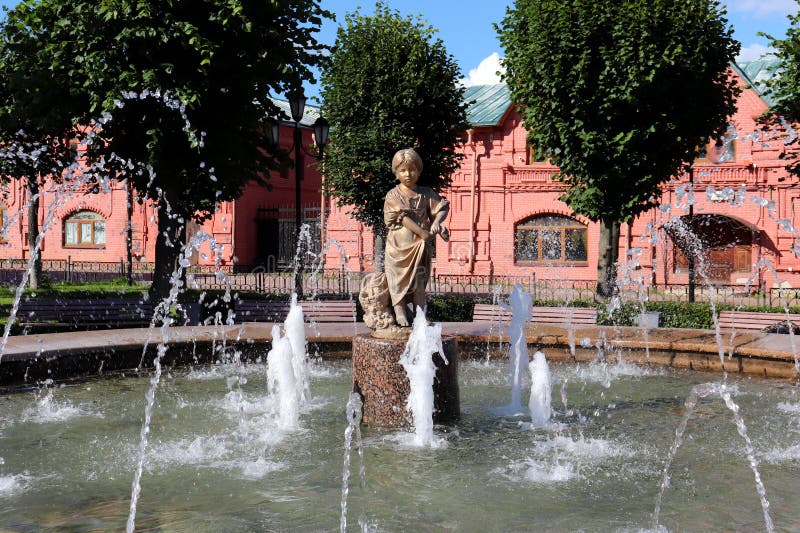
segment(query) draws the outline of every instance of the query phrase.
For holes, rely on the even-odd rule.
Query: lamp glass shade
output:
[[[300,122],[304,115],[306,99],[305,95],[301,92],[298,92],[291,95],[289,99],[289,103],[290,107],[291,117],[294,122]]]
[[[279,125],[277,120],[273,118],[268,118],[265,122],[265,131],[267,144],[271,146],[275,146],[279,144]]]
[[[323,117],[319,117],[315,122],[313,126],[316,143],[320,148],[324,148],[327,144],[329,131],[330,127],[328,121]]]

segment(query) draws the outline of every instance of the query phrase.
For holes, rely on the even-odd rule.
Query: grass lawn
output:
[[[149,284],[135,284],[130,287],[124,279],[118,279],[109,281],[85,283],[55,283],[43,288],[33,291],[28,288],[24,289],[23,298],[29,297],[34,295],[39,298],[90,298],[95,297],[100,298],[104,297],[125,298],[139,298],[146,294]],[[17,286],[0,287],[0,309],[9,309],[13,302],[17,290]]]

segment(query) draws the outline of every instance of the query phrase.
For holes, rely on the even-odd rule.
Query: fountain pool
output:
[[[721,375],[632,365],[552,364],[553,414],[549,426],[531,429],[527,418],[498,416],[491,411],[508,402],[507,364],[464,361],[460,371],[462,418],[453,426],[437,426],[435,431],[447,444],[437,450],[411,447],[409,434],[363,428],[366,488],[351,476],[348,506],[350,530],[357,530],[360,515],[367,528],[378,531],[447,530],[641,531],[650,527],[667,453],[683,415],[683,403],[694,384],[720,380]],[[340,521],[345,410],[351,379],[349,362],[324,361],[310,366],[310,404],[300,415],[300,429],[282,430],[267,391],[266,365],[253,363],[238,367],[220,365],[171,370],[163,375],[156,401],[137,514],[136,529],[171,531],[336,530]],[[38,391],[28,390],[0,396],[0,523],[5,530],[121,530],[126,522],[149,376],[115,374]],[[659,522],[670,530],[764,530],[759,496],[730,412],[717,396],[700,399],[671,468],[671,485],[664,494]],[[777,530],[800,530],[797,496],[800,491],[800,397],[795,387],[753,378],[728,378],[754,446]]]

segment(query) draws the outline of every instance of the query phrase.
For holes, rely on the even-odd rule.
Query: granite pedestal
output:
[[[353,336],[353,389],[361,394],[363,402],[363,423],[377,427],[394,428],[408,428],[412,426],[411,414],[406,408],[406,402],[411,388],[405,370],[399,361],[408,341],[401,339],[379,339],[367,334]],[[442,343],[448,363],[447,365],[438,354],[434,354],[433,361],[437,369],[433,387],[434,397],[434,409],[433,418],[435,423],[445,423],[457,420],[460,414],[460,406],[458,382],[458,344],[456,338],[451,336],[443,336]]]

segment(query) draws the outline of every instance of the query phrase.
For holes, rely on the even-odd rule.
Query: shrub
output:
[[[660,322],[660,327],[675,328],[713,329],[713,321],[710,303],[704,302],[668,302],[646,302],[645,307],[646,311],[661,313]],[[598,311],[598,325],[637,326],[637,316],[642,312],[641,304],[637,302],[624,302],[615,310],[613,314],[609,314],[606,306],[599,306]]]
[[[440,294],[433,294],[428,296],[426,318],[431,321],[440,322],[471,322],[475,300],[472,296],[451,294],[444,295]]]
[[[661,326],[671,328],[680,328],[713,329],[713,323],[711,305],[707,302],[647,302],[646,306],[648,311],[656,311],[661,313]]]
[[[599,325],[609,326],[613,325],[620,326],[632,326],[636,325],[636,318],[641,311],[641,306],[635,302],[623,302],[615,309],[613,313],[609,313],[608,307],[602,304],[598,306],[597,323]]]

